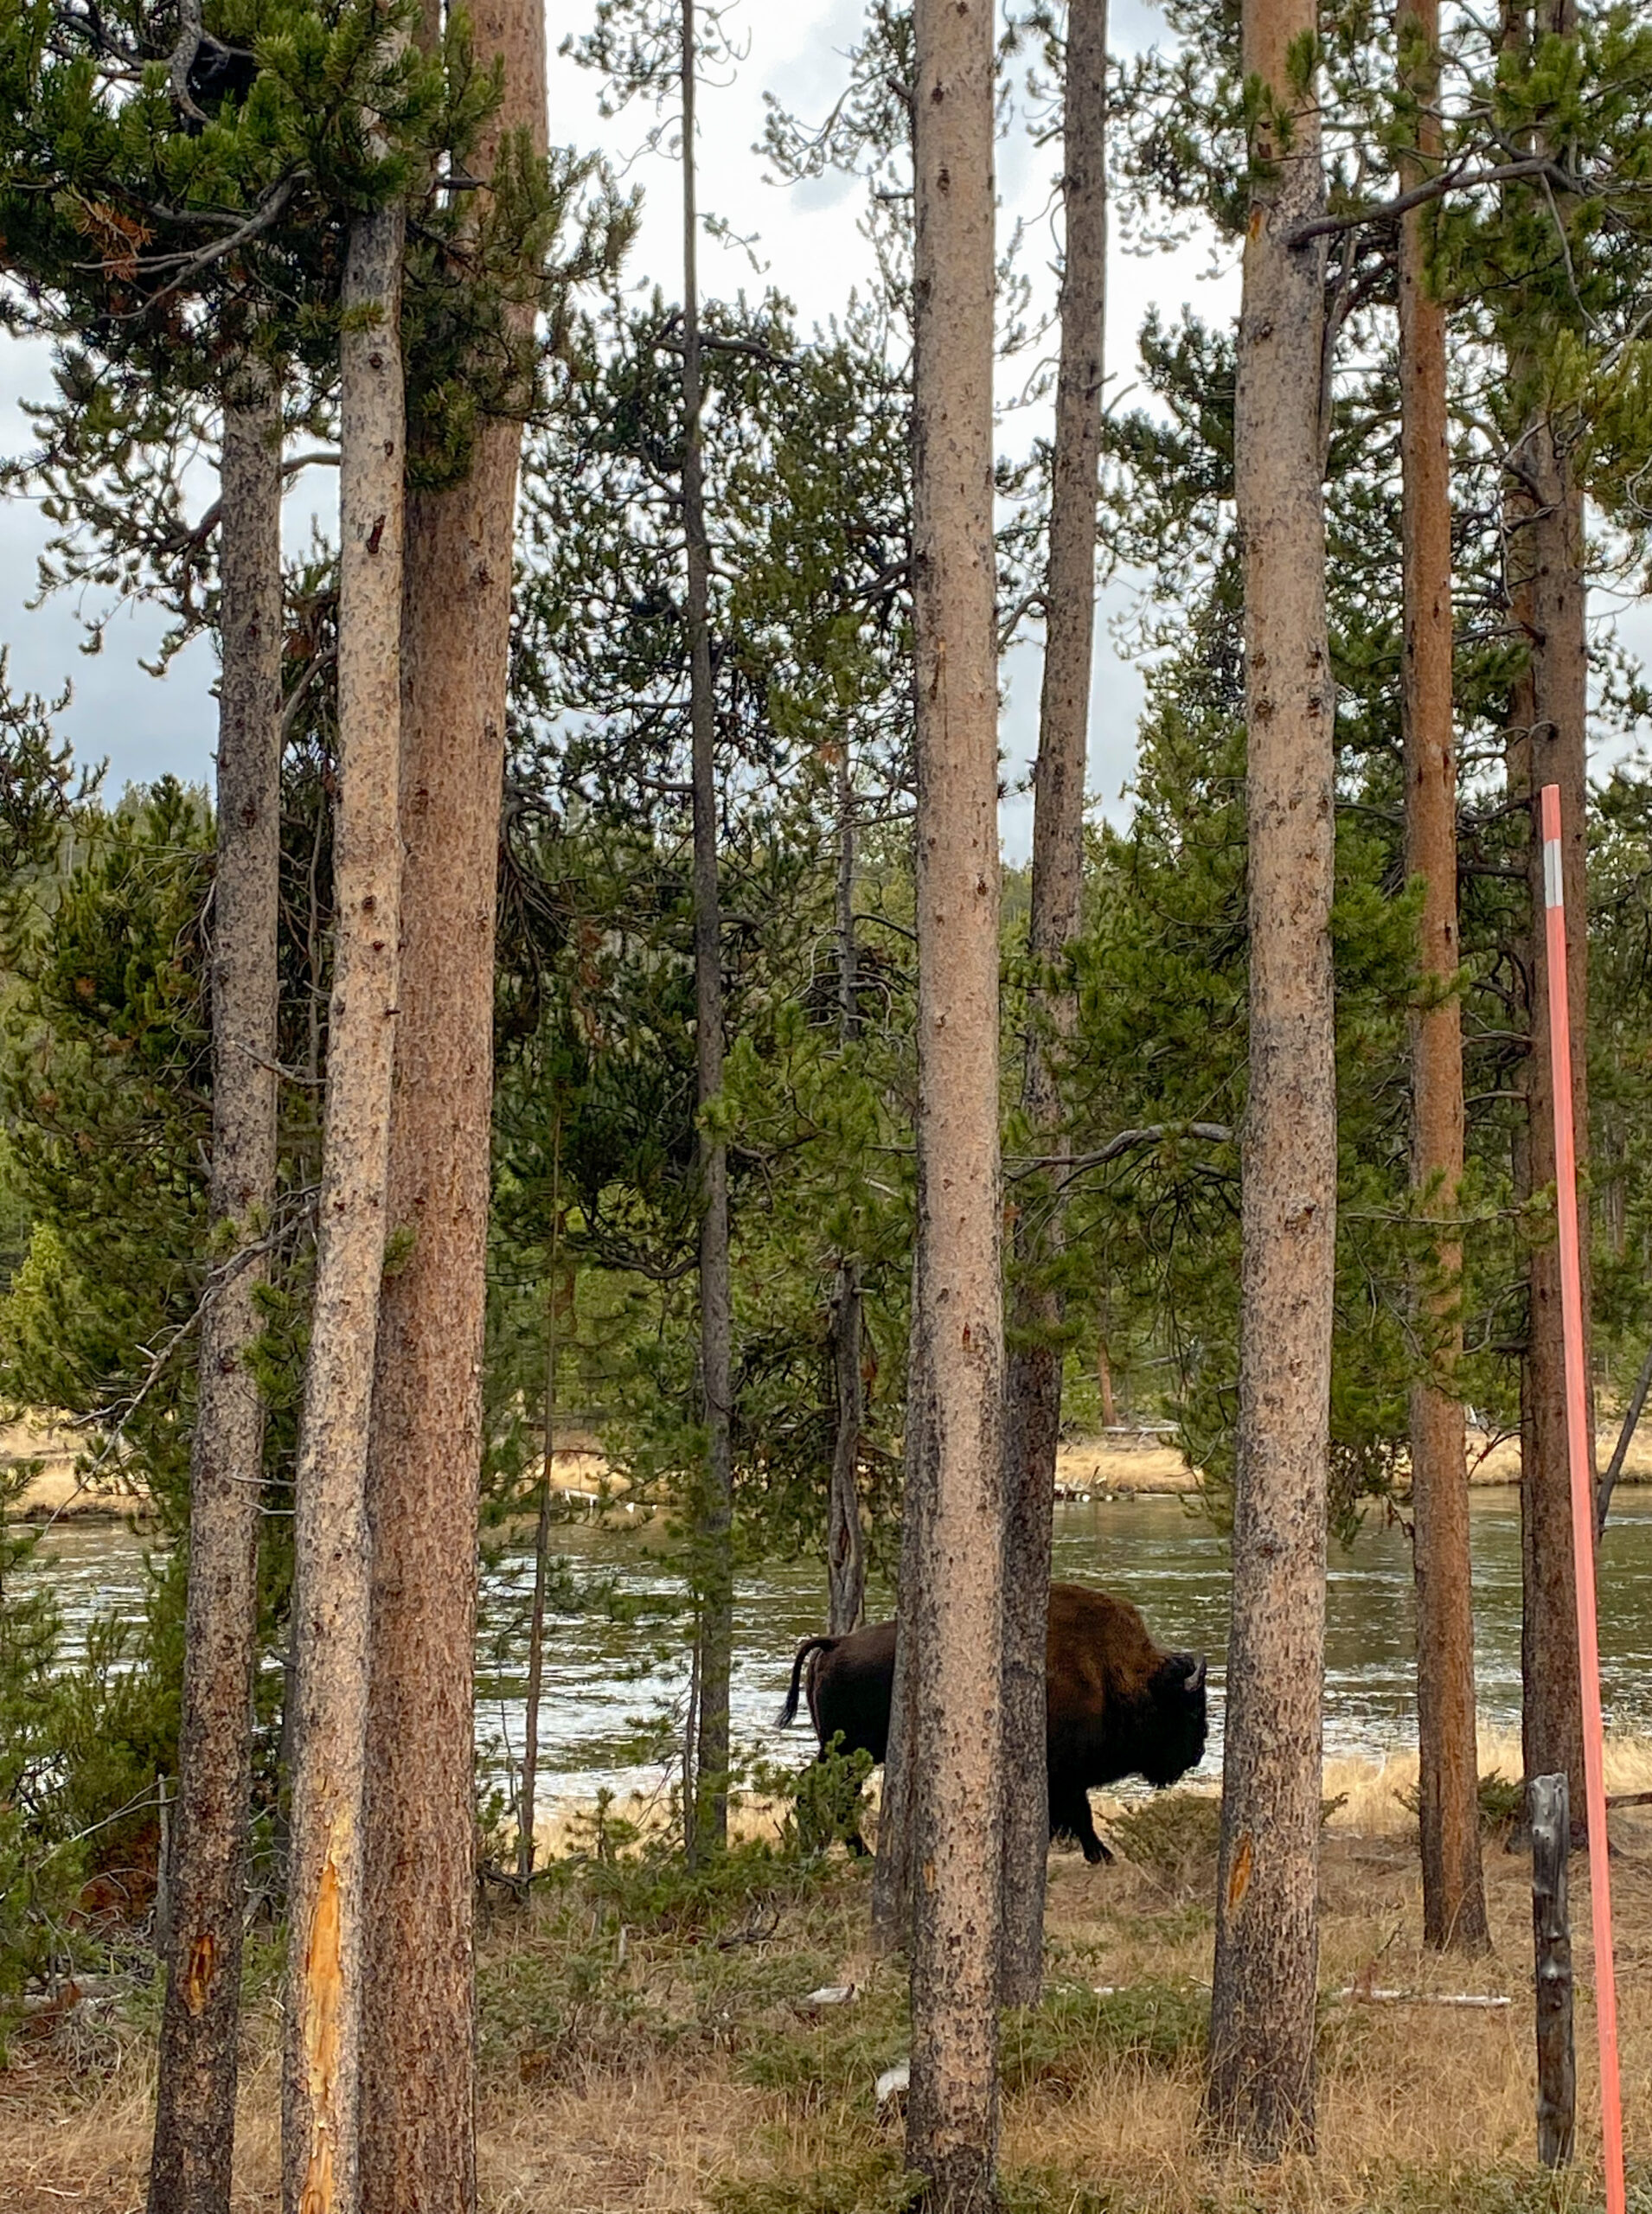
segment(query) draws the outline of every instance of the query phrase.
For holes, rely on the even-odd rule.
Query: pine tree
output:
[[[211,958],[213,1051],[210,1213],[217,1279],[201,1321],[200,1380],[191,1449],[189,1598],[176,1825],[168,1872],[170,1942],[150,2189],[150,2209],[227,2209],[233,2160],[244,1889],[259,1623],[257,1569],[266,1407],[250,1356],[263,1328],[257,1301],[266,1281],[277,1179],[278,960],[282,714],[281,428],[279,397],[269,364],[252,360],[226,394],[221,475],[219,631],[222,639]]]
[[[1066,1150],[1056,1054],[1073,1027],[1077,1002],[1061,972],[1080,930],[1085,853],[1084,814],[1093,631],[1106,243],[1106,0],[1070,0],[1065,37],[1063,191],[1066,225],[1060,310],[1060,332],[1044,615],[1046,638],[1040,718],[1028,957],[1032,967],[1021,1097],[1030,1149],[1044,1165],[1022,1173],[1017,1187],[1016,1246],[1005,1410],[1004,2001],[1033,2004],[1041,1982],[1044,1880],[1048,1849],[1045,1656],[1056,1460],[1061,1412],[1063,1299],[1050,1277],[1062,1250],[1061,1164]]]
[[[397,195],[358,214],[352,225],[340,304],[339,793],[334,841],[335,943],[314,1300],[295,1491],[291,1820],[289,1880],[290,1951],[282,2117],[284,2204],[291,2214],[356,2214],[361,2187],[359,2145],[366,1867],[362,1820],[368,1741],[369,1590],[366,1488],[372,1383],[383,1262],[399,947],[400,841],[397,818],[405,413],[400,335],[405,208]]]
[[[1555,318],[1544,314],[1540,296],[1528,304],[1527,327],[1512,330],[1506,374],[1521,417],[1509,446],[1505,514],[1509,608],[1527,651],[1510,692],[1508,715],[1509,797],[1530,809],[1527,856],[1530,921],[1522,955],[1529,995],[1529,1046],[1522,1077],[1527,1118],[1519,1164],[1527,1198],[1545,1193],[1555,1182],[1553,1078],[1547,1048],[1548,1010],[1542,842],[1537,822],[1538,793],[1551,782],[1559,785],[1574,1120],[1579,1172],[1586,1177],[1589,1125],[1587,1086],[1586,739],[1588,672],[1583,488],[1570,450],[1573,435],[1545,393]],[[1540,1232],[1529,1256],[1527,1343],[1521,1379],[1522,1738],[1526,1776],[1566,1771],[1575,1806],[1583,1804],[1583,1746],[1573,1577],[1564,1340],[1558,1241]],[[1545,41],[1576,42],[1578,17],[1573,0],[1508,0],[1503,10],[1504,51],[1515,71],[1530,71]],[[1586,1185],[1579,1187],[1585,1379],[1590,1376],[1591,1275]],[[1542,127],[1530,133],[1534,152],[1554,155],[1563,150]],[[1568,195],[1555,202],[1555,224],[1564,234],[1573,221]],[[1593,1386],[1589,1387],[1586,1430],[1593,1468]],[[1551,45],[1542,58],[1553,68],[1558,57]]]
[[[703,336],[696,266],[701,219],[696,202],[696,96],[700,75],[710,56],[729,54],[719,11],[692,0],[599,0],[594,32],[574,49],[582,61],[607,73],[621,103],[639,93],[676,100],[682,174],[682,516],[686,573],[684,611],[688,664],[694,881],[700,1324],[699,1395],[705,1441],[693,1531],[699,1595],[695,1674],[694,1776],[684,1793],[689,1859],[725,1845],[730,1748],[728,1705],[733,1630],[732,1298],[727,1157],[718,1117],[726,1041],[719,844],[718,755],[710,630],[710,554],[706,524],[702,432]]]
[[[482,74],[502,69],[503,97],[474,142],[456,150],[488,193],[489,226],[473,217],[451,246],[450,280],[503,298],[476,302],[479,319],[494,322],[516,389],[481,394],[468,467],[457,481],[416,489],[407,505],[400,623],[400,950],[386,1208],[390,1236],[406,1245],[381,1297],[367,1485],[373,1545],[366,1851],[377,1872],[367,1916],[362,2195],[368,2214],[475,2204],[473,1705],[477,1491],[483,1457],[483,1373],[493,1070],[495,925],[517,473],[536,298],[534,278],[490,266],[509,246],[514,202],[527,202],[529,238],[541,252],[578,170],[545,206],[540,173],[547,151],[544,28],[540,12],[501,0],[472,17],[472,57]]]
[[[1408,873],[1424,880],[1420,948],[1424,998],[1412,1021],[1412,1180],[1420,1209],[1448,1224],[1458,1211],[1463,1163],[1463,1086],[1458,969],[1457,751],[1453,727],[1451,542],[1445,312],[1430,287],[1427,213],[1418,207],[1401,217],[1399,267],[1405,649],[1402,678]],[[1432,1373],[1412,1386],[1410,1423],[1418,1634],[1419,1806],[1425,1942],[1477,1952],[1489,1943],[1480,1849],[1464,1409],[1452,1393],[1454,1360],[1462,1354],[1461,1240],[1448,1231],[1439,1238],[1418,1292],[1419,1329]],[[1399,165],[1402,189],[1417,184],[1440,155],[1438,12],[1433,0],[1408,4],[1399,22],[1404,93],[1415,103],[1418,154]]]
[[[992,2205],[997,2139],[996,2020],[1001,1883],[1002,1485],[1002,1330],[998,1111],[998,878],[991,406],[994,323],[993,14],[983,0],[919,0],[914,11],[915,313],[912,573],[917,677],[918,1203],[900,1606],[903,1663],[895,1698],[909,1706],[911,1837],[923,1841],[922,1881],[912,1881],[912,2067],[906,2159],[929,2179],[932,2204],[953,2214]]]
[[[1243,1153],[1243,1300],[1229,1676],[1207,2115],[1213,2134],[1268,2161],[1313,2137],[1326,1509],[1337,1170],[1329,922],[1333,865],[1333,694],[1325,613],[1322,492],[1323,248],[1295,245],[1290,234],[1323,207],[1312,7],[1296,0],[1247,0],[1243,20],[1244,65],[1252,93],[1251,197],[1238,347],[1234,436],[1238,526],[1244,566],[1249,880],[1249,1082]]]
[[[15,20],[6,53],[23,80],[8,119],[9,155],[35,158],[24,197],[48,168],[62,176],[55,227],[101,235],[102,265],[67,258],[48,218],[26,221],[22,255],[37,285],[35,321],[59,336],[63,410],[42,411],[53,435],[35,468],[61,475],[69,490],[54,511],[92,524],[99,579],[158,569],[181,603],[172,646],[199,617],[190,592],[217,522],[221,681],[219,850],[213,915],[213,1269],[201,1308],[201,1380],[193,1428],[189,1590],[168,1974],[150,2202],[189,2210],[227,2206],[233,2146],[244,1878],[259,1618],[256,1565],[265,1409],[253,1361],[276,1181],[277,912],[281,724],[281,369],[286,300],[304,285],[289,259],[279,310],[263,290],[274,238],[301,182],[279,86],[247,80],[204,112],[195,97],[202,52],[231,50],[207,32],[198,7],[178,24],[164,87],[151,70],[133,97],[130,59],[146,51],[156,26],[139,11],[80,27],[29,61],[24,42],[41,27]],[[154,522],[141,506],[99,502],[99,470],[144,485],[145,438],[174,445],[215,408],[222,415],[221,496],[205,524],[183,530],[165,465],[147,479],[163,488]],[[197,224],[229,221],[228,247],[203,244]],[[96,354],[106,356],[118,399],[94,383]]]
[[[862,1364],[866,1321],[861,1269],[858,1256],[845,1253],[838,1262],[830,1323],[835,1417],[827,1530],[828,1630],[831,1635],[847,1635],[859,1625],[864,1605],[866,1568],[859,1477],[866,1414]],[[851,1048],[859,1032],[859,953],[855,903],[856,878],[855,796],[851,745],[846,733],[840,743],[835,784],[837,842],[836,922],[838,954],[838,1035],[843,1048]]]

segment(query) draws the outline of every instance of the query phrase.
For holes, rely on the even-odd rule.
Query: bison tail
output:
[[[799,1702],[804,1664],[811,1654],[831,1649],[840,1641],[838,1638],[816,1636],[803,1641],[795,1657],[787,1697],[777,1717],[775,1727],[781,1730],[790,1727],[796,1717]]]

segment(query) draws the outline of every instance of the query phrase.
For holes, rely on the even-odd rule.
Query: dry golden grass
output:
[[[19,1420],[0,1424],[0,1466],[38,1460],[40,1470],[11,1507],[14,1513],[35,1517],[60,1512],[90,1516],[131,1513],[142,1488],[112,1473],[91,1488],[79,1488],[74,1458],[87,1443],[84,1433],[69,1426],[68,1417],[45,1411],[27,1411]],[[1073,1440],[1058,1453],[1056,1479],[1062,1493],[1185,1494],[1195,1488],[1199,1477],[1172,1446],[1108,1437]],[[628,1478],[607,1461],[596,1438],[573,1438],[553,1457],[553,1483],[567,1499],[606,1505],[616,1519],[627,1518]],[[1518,1482],[1518,1440],[1504,1438],[1493,1444],[1478,1432],[1470,1433],[1470,1481],[1476,1488],[1511,1486]],[[1630,1486],[1652,1482],[1652,1425],[1640,1433],[1626,1457],[1622,1480]],[[1604,1467],[1616,1445],[1616,1427],[1602,1430],[1597,1446]]]
[[[1071,1852],[1053,1858],[1048,1922],[1050,1995],[1039,2014],[1008,2032],[1002,2153],[1013,2214],[1433,2214],[1483,2206],[1502,2214],[1587,2204],[1594,2135],[1587,1870],[1572,1863],[1583,2166],[1559,2194],[1534,2166],[1528,1866],[1491,1841],[1485,1859],[1495,1948],[1477,1961],[1424,1954],[1412,1820],[1398,1795],[1413,1784],[1415,1763],[1394,1758],[1379,1769],[1328,1770],[1327,1794],[1349,1794],[1328,1827],[1323,1860],[1319,2153],[1261,2176],[1199,2154],[1200,2026],[1211,1966],[1207,1807],[1185,1818],[1193,1846],[1180,1862],[1122,1813],[1112,1834],[1139,1858],[1092,1871]],[[496,2214],[865,2214],[896,2204],[900,2133],[873,2104],[876,2070],[906,2051],[900,1973],[866,1950],[866,1869],[838,1862],[823,1877],[753,1861],[717,1901],[644,1867],[590,1867],[551,1884],[530,1911],[496,1909],[482,1928],[481,2203]],[[0,2078],[0,2205],[10,2214],[80,2206],[95,2214],[132,2214],[141,2206],[153,2076],[146,2037],[136,2028],[71,2026],[66,2039],[23,2038]],[[1652,1818],[1617,1814],[1614,1884],[1629,2140],[1632,2156],[1652,2134]],[[274,2209],[278,2184],[276,2016],[261,1998],[248,2021],[235,2214]],[[1615,1789],[1647,1788],[1652,1744],[1614,1746],[1609,1771]],[[1430,1993],[1508,1993],[1503,2011],[1442,2008]],[[840,1981],[858,1987],[850,2006],[806,2009],[809,1992]],[[1399,2005],[1338,1995],[1373,1987],[1412,1994]],[[772,1830],[774,1809],[750,1808],[741,1828]]]
[[[47,1410],[23,1410],[13,1419],[0,1421],[0,1469],[11,1469],[27,1462],[35,1472],[8,1509],[12,1514],[38,1517],[51,1513],[112,1513],[118,1507],[112,1485],[82,1488],[76,1475],[77,1457],[86,1449],[87,1439],[66,1414]],[[132,1504],[130,1486],[123,1495],[128,1511]]]

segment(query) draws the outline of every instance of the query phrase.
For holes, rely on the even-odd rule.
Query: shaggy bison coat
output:
[[[1205,1659],[1157,1648],[1135,1605],[1095,1589],[1057,1583],[1050,1590],[1047,1658],[1047,1753],[1051,1832],[1073,1834],[1092,1863],[1111,1858],[1095,1831],[1087,1792],[1134,1773],[1158,1787],[1173,1783],[1201,1759],[1207,1738]],[[805,1640],[797,1654],[779,1728],[794,1719],[803,1688],[824,1759],[836,1739],[842,1752],[866,1751],[876,1765],[887,1756],[898,1625],[890,1621],[840,1636]]]

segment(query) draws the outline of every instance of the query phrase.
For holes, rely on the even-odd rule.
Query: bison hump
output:
[[[1098,1701],[1137,1699],[1146,1693],[1165,1656],[1153,1641],[1137,1607],[1093,1587],[1062,1583],[1051,1584],[1046,1664],[1050,1681]]]

